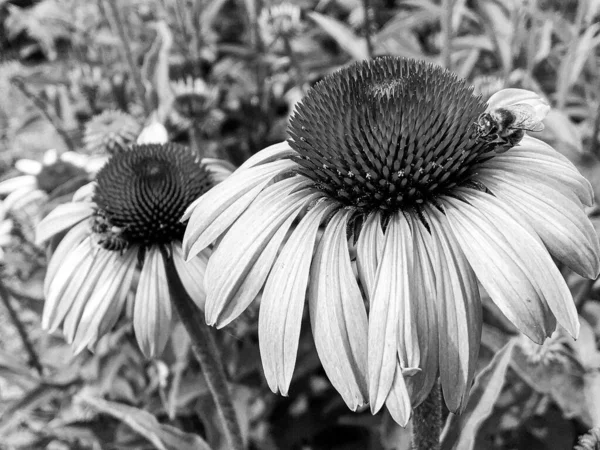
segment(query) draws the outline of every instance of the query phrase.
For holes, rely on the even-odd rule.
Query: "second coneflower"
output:
[[[114,155],[98,174],[95,182],[78,192],[71,203],[58,206],[37,227],[37,239],[41,242],[68,230],[50,260],[44,285],[45,301],[42,326],[52,332],[60,328],[77,351],[93,346],[98,339],[112,328],[122,313],[128,295],[133,289],[133,324],[136,337],[143,353],[150,357],[159,355],[170,337],[172,312],[163,254],[171,255],[179,277],[188,294],[200,308],[204,306],[203,276],[207,261],[207,252],[201,253],[185,265],[182,254],[181,243],[185,225],[179,221],[186,208],[215,184],[212,174],[212,167],[221,179],[224,170],[217,161],[202,162],[186,147],[169,144],[133,145],[129,151]]]
[[[424,401],[439,374],[446,404],[452,412],[462,409],[470,387],[480,343],[481,311],[478,280],[505,314],[525,334],[539,344],[554,331],[557,321],[572,335],[579,333],[577,315],[570,293],[551,256],[588,278],[598,275],[598,239],[581,206],[593,202],[590,185],[565,158],[545,144],[518,131],[496,126],[499,110],[522,114],[513,125],[536,130],[549,106],[531,91],[501,90],[485,104],[458,77],[438,67],[399,58],[384,58],[352,65],[322,80],[297,106],[290,124],[291,139],[256,154],[228,179],[193,205],[185,216],[189,222],[183,242],[184,254],[192,257],[220,238],[206,270],[206,321],[221,328],[232,321],[262,292],[259,321],[259,341],[266,378],[272,390],[287,393],[295,364],[304,303],[308,299],[313,337],[326,374],[352,410],[369,403],[375,413],[385,404],[399,424],[407,424],[412,407]]]

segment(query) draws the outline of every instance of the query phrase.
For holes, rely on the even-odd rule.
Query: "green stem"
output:
[[[373,60],[374,54],[374,47],[372,38],[371,33],[371,23],[370,4],[370,0],[363,0],[364,18],[364,28],[365,38],[367,46],[368,58]]]
[[[182,283],[177,273],[172,257],[163,252],[172,304],[191,339],[193,352],[200,364],[205,378],[220,417],[228,444],[228,449],[235,450],[244,450],[244,445],[241,432],[229,390],[226,380],[226,375],[221,360],[220,354],[210,328],[206,325],[203,315],[189,296]]]
[[[112,29],[117,32],[121,41],[121,47],[125,61],[128,65],[134,82],[136,93],[142,103],[147,116],[151,112],[145,92],[140,70],[134,59],[130,44],[129,45],[130,40],[126,34],[125,27],[116,0],[107,0],[112,12],[112,20],[110,20],[110,16],[106,15]]]
[[[3,281],[0,278],[0,298],[4,305],[9,315],[11,320],[17,331],[22,341],[24,347],[29,357],[29,365],[35,369],[40,375],[43,375],[43,369],[38,355],[29,337],[27,332],[16,311],[12,305],[10,299],[10,295]]]
[[[442,0],[442,13],[441,22],[442,44],[442,66],[448,69],[451,69],[451,50],[452,18],[452,0]]]
[[[301,88],[302,92],[306,93],[306,87],[305,83],[306,79],[305,74],[300,62],[297,57],[297,55],[293,49],[291,43],[290,37],[286,36],[282,38],[283,40],[285,51],[290,59],[290,63],[296,73],[297,81],[298,86]]]
[[[413,415],[413,450],[440,450],[440,444],[439,440],[441,429],[441,392],[438,381],[436,383],[428,396],[422,404],[415,408]]]

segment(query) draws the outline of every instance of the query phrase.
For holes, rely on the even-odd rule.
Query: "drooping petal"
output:
[[[359,277],[363,286],[367,299],[370,300],[376,277],[378,264],[380,260],[384,245],[384,234],[381,225],[380,213],[376,212],[367,216],[357,242],[357,257],[356,259]]]
[[[16,211],[20,211],[27,207],[27,205],[32,204],[42,204],[47,200],[48,196],[44,191],[37,189],[29,191],[24,190],[22,194],[16,195],[16,192],[10,195],[5,199],[4,203],[4,207],[8,210]]]
[[[214,182],[219,183],[223,182],[226,179],[236,170],[235,166],[229,162],[224,160],[213,158],[204,158],[201,162],[209,171]]]
[[[181,244],[176,243],[172,246],[173,250],[173,261],[181,281],[185,289],[191,298],[201,310],[205,309],[206,292],[204,286],[204,280],[206,269],[208,262],[208,250],[203,251],[186,263],[184,259]]]
[[[411,404],[411,400],[405,381],[406,381],[402,374],[402,369],[398,363],[395,373],[393,383],[387,398],[385,404],[393,419],[401,426],[406,426],[410,418],[412,410]],[[409,380],[412,377],[408,377]]]
[[[224,182],[217,185],[193,203],[186,211],[182,220],[190,219],[185,232],[182,247],[186,258],[193,257],[217,239],[248,207],[272,179],[296,166],[294,162],[286,160],[269,163],[242,172],[237,171]]]
[[[134,302],[134,315],[133,319],[135,335],[142,352],[147,358],[152,358],[161,354],[170,336],[172,313],[171,304],[164,262],[160,249],[155,246],[147,248]]]
[[[311,261],[319,227],[322,222],[337,206],[333,203],[325,201],[316,204],[302,219],[285,244],[273,267],[267,280],[261,300],[259,319],[259,340],[261,356],[266,379],[272,391],[287,395],[295,365]]]
[[[433,247],[431,235],[423,223],[417,218],[411,215],[410,222],[413,233],[414,261],[413,271],[415,280],[413,292],[412,303],[415,309],[420,356],[420,371],[409,377],[405,378],[406,387],[410,395],[413,406],[419,405],[428,395],[436,381],[438,370],[438,333],[436,304],[437,298],[434,262],[438,257]]]
[[[80,188],[73,194],[72,201],[75,202],[83,202],[90,201],[91,203],[97,184],[96,182],[91,182],[86,184]]]
[[[136,268],[138,247],[134,246],[129,249],[122,255],[116,251],[108,251],[108,260],[104,269],[101,273],[89,299],[82,313],[73,342],[75,354],[86,348],[92,347],[100,337],[100,324],[110,318],[114,323],[122,311],[127,291],[131,285],[132,275]]]
[[[87,259],[83,262],[78,270],[78,273],[74,275],[68,288],[64,295],[66,297],[72,297],[74,300],[68,309],[59,314],[54,328],[60,324],[58,320],[62,321],[64,317],[63,332],[68,343],[72,343],[75,337],[82,313],[90,299],[103,272],[107,269],[107,265],[111,259],[111,252],[100,248],[91,251]],[[50,331],[54,326],[50,325]],[[101,301],[106,300],[101,297]]]
[[[44,283],[44,295],[46,298],[46,305],[48,301],[49,288],[55,277],[69,254],[90,234],[89,226],[86,222],[81,222],[73,227],[60,242],[51,258],[47,268]],[[90,239],[87,244],[91,250],[94,245]]]
[[[72,236],[72,241],[68,242],[70,251],[64,254],[64,258],[57,262],[57,267],[53,268],[53,272],[46,277],[47,287],[45,290],[45,297],[46,297],[42,319],[42,327],[47,330],[51,328],[53,332],[60,324],[62,317],[56,318],[62,312],[63,318],[66,311],[75,300],[73,291],[69,297],[64,295],[68,288],[71,282],[93,250],[91,239],[89,237],[79,240],[79,236]],[[75,238],[80,241],[76,244]]]
[[[76,224],[89,217],[93,214],[95,204],[90,202],[73,202],[59,205],[48,214],[36,227],[36,244],[39,245],[54,236],[72,227]]]
[[[482,164],[482,168],[488,168],[494,171],[497,175],[517,183],[541,182],[557,190],[567,197],[579,199],[584,205],[589,206],[593,205],[593,191],[590,183],[577,170],[573,164],[547,144],[529,136],[525,136],[518,146],[514,147],[508,152],[497,155]]]
[[[237,170],[244,170],[273,162],[279,160],[284,159],[297,154],[289,145],[287,141],[283,141],[272,145],[258,152],[243,163]]]
[[[317,351],[324,369],[332,384],[340,394],[350,409],[354,410],[368,402],[367,373],[367,337],[368,321],[363,299],[350,262],[346,230],[351,211],[343,209],[336,213],[326,227],[312,262],[308,294],[312,329]]]
[[[476,277],[452,231],[444,214],[437,209],[427,208],[422,212],[430,226],[433,244],[430,249],[435,249],[435,257],[434,264],[436,284],[438,329],[439,333],[439,365],[440,379],[446,405],[450,411],[455,412],[463,408],[473,377],[480,344],[482,320],[481,304]]]
[[[410,353],[416,338],[412,314],[410,308],[413,249],[411,232],[407,221],[403,213],[398,213],[390,218],[385,235],[384,246],[378,268],[371,300],[371,306],[369,315],[368,354],[369,394],[372,413],[376,413],[385,403],[394,380],[397,357],[403,358],[401,362],[406,368],[418,361],[418,347],[416,355]]]
[[[532,227],[553,256],[579,274],[589,278],[596,278],[600,269],[600,246],[596,232],[591,222],[580,206],[559,192],[541,183],[513,184],[496,177],[495,172],[484,169],[478,173],[479,180],[498,197],[506,203],[511,205]]]
[[[42,170],[43,166],[41,162],[35,160],[27,159],[21,159],[15,162],[15,167],[18,171],[28,175],[38,175]]]
[[[540,345],[555,329],[555,322],[544,298],[544,292],[538,285],[527,262],[528,255],[523,245],[527,243],[525,237],[515,235],[505,236],[498,227],[514,226],[513,221],[506,219],[509,223],[491,221],[486,218],[481,211],[477,211],[475,207],[460,201],[448,200],[446,212],[455,235],[480,282],[507,318],[515,324],[517,328]],[[523,230],[512,228],[512,232]]]
[[[8,179],[4,181],[0,182],[0,195],[7,195],[15,191],[22,189],[32,190],[37,188],[37,180],[35,176],[31,175],[24,175]]]
[[[16,210],[19,204],[22,205],[24,200],[33,193],[39,192],[46,196],[44,192],[36,188],[32,189],[28,187],[23,187],[25,188],[20,188],[10,193],[4,200],[4,207],[9,211]]]
[[[540,301],[545,301],[558,321],[575,338],[579,331],[578,315],[570,292],[564,279],[541,241],[533,229],[521,219],[512,216],[507,205],[493,196],[477,191],[466,189],[460,192],[472,206],[466,206],[453,198],[447,202],[455,207],[448,210],[452,225],[463,228],[457,235],[461,233],[461,242],[472,266],[484,286],[494,301],[502,308],[502,300],[496,301],[504,297],[504,301],[513,303],[505,313],[518,326],[526,316],[532,317],[523,332],[539,344],[553,332],[539,308],[534,314],[527,308],[536,307],[535,292],[539,295]],[[500,285],[497,280],[501,277],[493,268],[498,268],[504,276],[512,276],[515,288],[523,289],[529,285],[534,287],[534,292],[519,289],[517,298],[508,298],[505,284]],[[479,245],[467,251],[468,245],[475,245],[475,239],[472,233],[478,233],[480,243],[486,238],[484,246]],[[492,261],[492,253],[498,259]],[[487,250],[483,255],[480,250]],[[489,277],[492,273],[497,277]]]
[[[549,104],[537,94],[534,92],[522,89],[508,88],[495,93],[489,98],[487,111],[493,110],[499,108],[506,108],[518,104],[526,104],[532,107],[535,114],[534,119],[538,122],[544,119],[550,110]]]
[[[291,192],[306,185],[301,178],[293,177],[270,186],[264,191],[222,239],[207,265],[205,286],[207,291],[206,310],[207,323],[219,327],[225,326],[243,312],[254,299],[262,287],[271,268],[280,246],[291,224],[301,210],[312,201],[316,200],[320,193],[308,191]]]

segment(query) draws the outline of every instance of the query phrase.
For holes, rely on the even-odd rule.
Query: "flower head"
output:
[[[140,132],[141,127],[137,121],[130,114],[115,110],[107,110],[92,118],[85,126],[85,132],[83,140],[87,152],[91,154],[113,154],[121,152],[127,149],[128,145],[133,143]]]
[[[98,339],[112,328],[122,313],[128,293],[134,291],[133,318],[134,330],[142,352],[151,357],[160,354],[169,338],[172,314],[163,253],[171,254],[184,287],[199,307],[203,307],[204,293],[202,282],[208,254],[202,253],[185,266],[182,255],[181,244],[185,225],[179,221],[183,213],[193,200],[210,189],[214,183],[211,173],[211,166],[219,167],[218,162],[203,163],[185,146],[149,144],[132,146],[129,151],[114,155],[99,172],[94,184],[86,186],[75,195],[73,202],[59,206],[48,215],[37,228],[37,240],[42,242],[65,230],[69,230],[58,246],[49,264],[44,287],[46,298],[42,326],[52,332],[61,327],[68,341],[74,345],[76,351],[93,346]],[[135,282],[135,275],[139,270],[139,281]]]
[[[22,174],[0,182],[0,195],[5,195],[3,206],[7,212],[24,211],[32,205],[37,208],[42,203],[47,201],[50,195],[71,193],[84,184],[88,183],[90,179],[104,161],[73,152],[66,152],[59,154],[55,149],[46,151],[41,162],[36,160],[24,159],[18,160],[15,164],[15,168]],[[36,211],[35,216],[41,211]]]
[[[557,320],[572,335],[579,333],[577,315],[570,293],[551,255],[584,276],[595,277],[599,271],[598,239],[582,207],[592,203],[591,186],[566,159],[544,143],[491,120],[482,128],[481,117],[522,113],[536,125],[549,106],[532,92],[511,89],[498,92],[485,105],[462,80],[440,67],[398,58],[382,58],[341,69],[315,86],[297,106],[289,127],[290,140],[259,152],[238,169],[231,177],[192,205],[184,217],[189,219],[182,247],[190,258],[219,238],[206,271],[206,320],[220,328],[235,319],[262,291],[259,319],[259,341],[266,378],[272,390],[287,393],[294,368],[304,303],[308,300],[313,337],[326,374],[352,410],[368,402],[375,413],[385,404],[398,423],[407,423],[412,407],[424,400],[439,374],[446,404],[451,411],[460,411],[468,395],[480,343],[482,315],[478,281],[505,314],[525,334],[539,344],[554,331]]]
[[[208,84],[203,79],[188,77],[171,83],[171,85],[175,96],[173,102],[172,114],[170,118],[174,125],[182,129],[188,129],[193,123],[197,123],[203,128],[210,128],[216,126],[213,122],[220,120],[220,115],[215,109],[218,103],[219,93],[217,88]]]
[[[302,25],[301,18],[301,9],[296,5],[290,2],[284,2],[263,8],[258,20],[259,28],[263,42],[268,46],[272,44],[280,38],[289,39],[298,34],[301,30]]]

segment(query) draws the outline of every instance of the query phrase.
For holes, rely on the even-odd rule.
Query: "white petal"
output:
[[[320,223],[334,210],[335,205],[330,202],[320,202],[308,212],[291,235],[274,264],[265,286],[260,305],[259,324],[259,337],[260,351],[266,379],[272,391],[287,395],[295,365],[311,260]]]
[[[216,186],[202,196],[189,207],[181,220],[189,219],[182,245],[186,258],[193,257],[217,239],[248,207],[270,181],[281,173],[286,172],[295,167],[296,163],[287,160],[283,160],[263,165],[256,168],[234,173],[224,182]]]
[[[74,275],[64,296],[75,298],[69,309],[61,312],[56,318],[57,322],[64,320],[63,332],[68,343],[72,343],[77,331],[77,328],[84,309],[92,296],[95,288],[110,259],[111,252],[104,249],[95,249],[94,251],[90,251],[89,255]],[[55,323],[56,327],[60,323]]]
[[[482,164],[482,168],[488,168],[494,170],[498,175],[519,183],[534,180],[545,184],[559,191],[569,198],[576,197],[586,206],[591,206],[593,202],[593,190],[590,184],[567,159],[543,142],[525,135],[519,146],[514,147],[508,152],[498,155]]]
[[[589,278],[596,278],[600,269],[600,245],[594,227],[580,206],[559,192],[541,183],[532,183],[515,185],[502,180],[496,177],[493,171],[485,169],[478,173],[479,180],[499,198],[512,206],[532,227],[553,256],[579,274]]]
[[[290,193],[299,186],[295,176],[275,184],[266,189],[236,223],[230,229],[219,244],[208,263],[205,283],[207,292],[206,309],[207,323],[219,327],[225,326],[243,312],[254,299],[262,287],[271,268],[280,246],[292,222],[303,207],[323,194],[306,191]]]
[[[73,295],[68,297],[64,295],[73,277],[92,251],[92,244],[89,237],[81,241],[76,245],[71,245],[70,251],[58,262],[59,267],[55,267],[55,271],[50,279],[47,278],[47,289],[42,320],[42,327],[47,330],[52,326],[53,330],[57,328],[62,318],[56,323],[55,318],[60,311],[66,311],[75,299]]]
[[[410,397],[406,386],[401,367],[397,364],[393,383],[385,403],[393,419],[401,426],[406,426],[410,418],[412,410]]]
[[[144,127],[138,136],[136,142],[137,145],[146,144],[163,144],[168,142],[168,134],[167,130],[164,125],[157,121],[154,121],[145,127]]]
[[[457,200],[451,199],[447,202],[453,204],[459,213],[468,214],[467,220],[479,220],[478,226],[481,227],[482,238],[487,233],[489,242],[503,252],[498,254],[499,260],[491,263],[498,266],[503,274],[508,274],[518,266],[522,273],[514,278],[523,277],[522,283],[528,282],[534,285],[544,301],[545,300],[558,321],[573,337],[577,337],[579,330],[578,315],[570,292],[563,278],[546,249],[533,229],[523,220],[512,216],[510,209],[500,200],[491,195],[471,190],[464,190],[464,197],[474,207],[457,206]],[[469,261],[482,282],[485,274],[478,273],[486,266],[490,268],[489,253],[483,255],[479,254],[469,256]],[[522,302],[528,305],[516,306],[512,314],[522,317],[533,299],[530,294],[517,297]],[[479,218],[483,214],[487,219],[487,224]],[[465,241],[474,242],[467,233]],[[481,265],[478,272],[475,266],[476,262]],[[544,322],[542,317],[538,317],[537,322]],[[507,291],[498,291],[498,296]],[[545,333],[554,331],[546,328]],[[494,295],[486,288],[495,301]],[[497,289],[506,289],[503,285]],[[543,323],[538,325],[543,328]],[[470,231],[475,231],[470,227]]]
[[[18,171],[28,175],[38,175],[41,171],[43,167],[42,163],[38,161],[27,159],[21,159],[15,162],[15,167]]]
[[[510,227],[513,233],[524,230],[512,227],[515,221],[494,221],[493,223],[474,207],[463,202],[449,200],[446,210],[449,221],[460,245],[482,285],[507,318],[513,322],[518,329],[540,345],[554,331],[555,322],[545,300],[543,291],[535,281],[534,268],[528,267],[526,249],[521,246],[527,244],[523,237],[513,235],[505,236],[499,227]]]
[[[15,195],[13,200],[12,198],[15,193],[11,194],[5,199],[4,206],[8,209],[15,211],[21,211],[29,205],[34,204],[44,204],[48,197],[46,193],[38,189],[33,190],[29,191],[24,190],[22,195]]]
[[[439,335],[439,364],[440,378],[445,401],[449,410],[455,412],[464,407],[473,377],[480,343],[482,322],[481,305],[476,278],[451,230],[444,213],[432,208],[426,208],[423,213],[430,226],[432,239],[431,254],[435,253],[434,258],[437,299],[436,303]]]
[[[88,224],[83,222],[74,226],[65,236],[57,247],[47,267],[44,285],[44,295],[47,299],[49,290],[49,286],[55,277],[63,262],[70,253],[73,250],[88,236],[90,232]],[[88,240],[89,249],[91,250],[93,246],[92,242]]]
[[[90,182],[78,189],[73,195],[72,202],[91,202],[93,197],[96,186],[96,182]]]
[[[367,299],[370,300],[376,277],[378,264],[380,260],[384,244],[384,235],[381,226],[381,215],[377,212],[368,215],[360,233],[357,243],[357,257],[356,259],[359,277],[363,286]]]
[[[270,146],[258,152],[247,160],[238,169],[238,171],[243,170],[286,158],[297,154],[289,145],[286,140],[284,141]]]
[[[42,192],[43,195],[47,195],[41,191],[37,189],[32,189],[28,187],[24,187],[16,190],[10,193],[4,200],[3,205],[7,211],[17,210],[16,206],[20,204],[25,199],[33,192]]]
[[[432,249],[433,243],[429,232],[418,218],[411,216],[411,228],[413,232],[414,258],[414,284],[412,303],[415,309],[420,355],[420,366],[422,370],[410,377],[406,377],[405,381],[413,406],[419,405],[428,395],[436,381],[438,370],[438,332],[436,303],[437,299],[436,284],[434,272],[434,265],[435,253]]]
[[[36,227],[36,244],[40,245],[47,240],[56,235],[72,227],[78,223],[89,217],[93,214],[95,207],[95,203],[81,202],[73,202],[59,205],[46,216]]]
[[[221,183],[231,175],[236,169],[234,165],[227,161],[219,159],[213,158],[204,158],[201,162],[208,170],[211,173],[213,181],[217,183]]]
[[[531,91],[520,89],[510,88],[508,89],[504,89],[494,94],[489,98],[487,111],[493,110],[499,108],[506,108],[518,104],[527,104],[534,108],[535,114],[536,115],[535,120],[538,122],[544,119],[550,109],[549,104],[537,94]]]
[[[407,355],[407,347],[413,348],[411,340],[413,335],[416,342],[416,336],[413,332],[413,318],[410,312],[410,308],[413,248],[410,228],[403,214],[399,213],[390,218],[385,235],[384,247],[378,269],[371,299],[371,308],[369,314],[368,353],[369,395],[371,403],[371,410],[374,415],[385,403],[394,380],[397,357],[400,356],[404,358],[403,364],[414,363],[415,355]],[[406,360],[409,356],[411,361]]]
[[[107,317],[116,317],[122,312],[126,294],[131,282],[131,274],[136,268],[138,247],[131,247],[123,255],[115,251],[108,251],[108,260],[105,267],[102,271],[90,298],[86,304],[78,324],[76,334],[73,340],[74,352],[78,353],[85,348],[93,346],[101,336],[99,332],[101,323],[105,321]]]
[[[134,310],[134,331],[141,350],[146,357],[152,358],[161,354],[170,336],[172,311],[170,298],[166,275],[166,271],[162,255],[158,247],[151,247],[146,250],[146,254],[140,277],[135,299]]]
[[[43,158],[43,164],[46,165],[50,165],[55,164],[58,160],[58,152],[54,149],[49,149],[44,153]]]
[[[326,227],[312,262],[309,287],[309,300],[311,324],[316,348],[324,369],[332,384],[341,395],[349,408],[354,411],[368,402],[366,377],[367,367],[367,337],[368,321],[363,299],[350,262],[346,232],[347,223],[351,212],[345,208],[336,213]]]
[[[31,175],[24,175],[8,179],[0,182],[0,195],[7,195],[17,190],[26,188],[29,190],[37,189],[37,180],[35,176]]]
[[[199,308],[204,311],[205,307],[206,293],[204,287],[204,281],[206,269],[208,261],[208,251],[206,250],[190,260],[186,263],[184,260],[181,244],[176,243],[172,246],[173,250],[173,260],[179,277],[185,289],[190,297]]]

